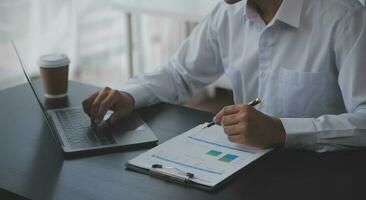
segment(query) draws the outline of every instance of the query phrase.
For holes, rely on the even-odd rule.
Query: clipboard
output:
[[[254,161],[272,150],[271,149],[263,150],[249,147],[232,143],[228,140],[221,126],[215,125],[207,127],[207,122],[195,127],[188,131],[169,140],[158,146],[153,148],[142,154],[132,159],[125,164],[126,169],[145,174],[167,181],[207,191],[214,191],[229,181],[232,177]],[[191,148],[186,148],[188,146]]]

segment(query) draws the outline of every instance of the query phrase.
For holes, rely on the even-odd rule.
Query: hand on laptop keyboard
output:
[[[99,123],[103,120],[104,116],[108,110],[112,110],[113,112],[112,116],[109,119],[109,123],[113,123],[117,121],[127,115],[131,113],[134,107],[134,100],[132,96],[125,92],[117,91],[119,90],[114,90],[108,87],[106,87],[94,93],[83,101],[82,104],[84,112],[90,117],[92,128],[96,128],[98,123]]]

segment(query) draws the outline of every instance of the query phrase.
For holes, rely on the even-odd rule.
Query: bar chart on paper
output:
[[[181,170],[195,174],[192,181],[209,186],[214,186],[226,178],[262,155],[269,151],[256,149],[245,146],[232,143],[228,140],[221,126],[215,125],[209,128],[203,128],[205,125],[200,125],[164,143],[129,161],[130,164],[148,169],[155,164],[166,166],[166,168],[160,169],[176,175],[182,175],[180,172]],[[178,170],[171,170],[173,169],[180,169]]]

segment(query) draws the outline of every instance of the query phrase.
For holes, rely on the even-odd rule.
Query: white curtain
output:
[[[125,13],[116,6],[114,0],[62,0],[0,0],[0,57],[10,50],[2,48],[2,45],[11,39],[15,40],[24,62],[35,74],[39,71],[36,63],[39,56],[46,53],[59,52],[65,53],[71,58],[70,73],[70,79],[76,80],[102,86],[120,87],[128,78],[127,54],[126,21]],[[140,15],[133,15],[133,26],[135,66],[134,72],[140,73],[152,71],[157,68],[173,54],[185,36],[184,22],[155,15]],[[10,82],[19,82],[18,79],[22,79],[22,75],[19,70],[9,67],[15,64],[3,63],[5,59],[0,58],[0,88],[11,86]]]
[[[162,63],[166,63],[170,59],[182,42],[187,36],[185,22],[174,19],[161,17],[152,15],[141,15],[136,17],[136,27],[135,44],[138,54],[135,64],[135,74],[150,72],[158,69]]]

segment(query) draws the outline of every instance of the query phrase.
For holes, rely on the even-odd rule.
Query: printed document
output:
[[[164,166],[160,170],[166,174],[185,177],[187,172],[194,174],[189,180],[203,185],[213,187],[225,179],[271,150],[263,150],[233,143],[229,141],[222,127],[218,125],[214,125],[208,128],[204,127],[208,124],[202,124],[180,135],[169,140],[129,161],[128,164],[146,169],[151,169],[153,164],[158,164]]]

